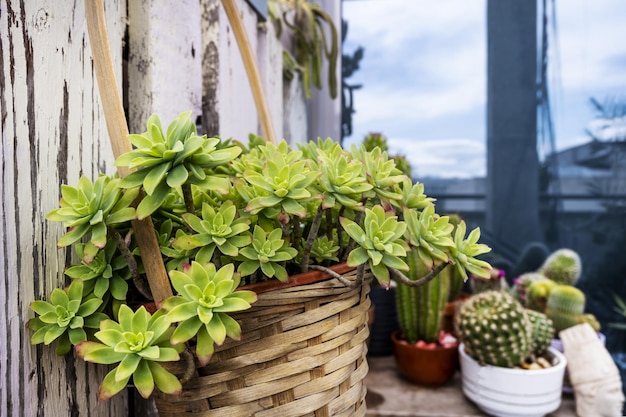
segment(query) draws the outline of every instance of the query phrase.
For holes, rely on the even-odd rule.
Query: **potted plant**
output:
[[[474,256],[479,230],[466,235],[464,225],[435,253],[442,262],[416,281],[405,276],[407,252],[414,248],[430,251],[437,240],[414,225],[437,221],[420,184],[413,184],[381,150],[343,149],[330,139],[290,149],[284,141],[276,146],[252,135],[249,145],[197,135],[189,113],[183,113],[164,129],[157,115],[149,118],[146,132],[128,136],[135,149],[116,158],[116,166],[127,169],[123,178],[101,175],[94,182],[83,176],[76,186],[63,185],[60,207],[48,213],[48,220],[61,222],[69,229],[59,240],[59,247],[72,247],[80,260],[65,271],[73,283],[66,289],[54,289],[48,301],[36,301],[31,305],[36,315],[30,322],[33,344],[57,342],[57,353],[68,353],[73,345],[81,359],[115,366],[100,386],[100,398],[110,398],[131,382],[145,398],[154,393],[161,415],[174,415],[210,409],[251,414],[269,407],[282,415],[296,414],[293,410],[356,413],[364,411],[364,390],[367,295],[371,276],[387,287],[392,278],[410,285],[424,285],[450,264],[460,271],[484,267]],[[149,252],[139,245],[139,222],[148,222],[159,243],[160,253]],[[148,271],[156,261],[169,271],[159,286]],[[152,313],[144,304],[154,301]]]
[[[463,393],[488,414],[500,416],[543,416],[558,409],[561,401],[561,389],[566,363],[565,356],[549,345],[554,330],[550,320],[541,313],[526,309],[506,291],[487,291],[470,297],[461,308],[459,325],[462,341],[459,350],[461,365]]]

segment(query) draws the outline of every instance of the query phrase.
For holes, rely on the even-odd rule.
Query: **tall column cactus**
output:
[[[399,323],[404,337],[409,343],[416,343],[419,339],[429,343],[436,342],[441,328],[442,315],[448,296],[450,285],[450,278],[444,274],[454,273],[453,268],[445,268],[439,275],[426,285],[419,287],[410,287],[398,283],[397,292],[397,299]],[[426,266],[421,262],[416,249],[412,249],[407,255],[407,262],[410,269],[407,275],[411,280],[416,280],[429,272]]]

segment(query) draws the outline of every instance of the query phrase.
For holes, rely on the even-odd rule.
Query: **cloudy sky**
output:
[[[351,53],[360,45],[366,50],[358,72],[347,81],[351,84],[363,84],[363,88],[355,92],[354,134],[344,144],[359,143],[368,132],[380,132],[388,137],[391,151],[403,153],[410,159],[414,171],[418,176],[467,177],[484,176],[486,171],[486,0],[346,0],[343,4],[343,14],[349,25],[344,52]],[[603,101],[609,98],[626,98],[626,0],[556,0],[557,37],[550,40],[559,47],[550,51],[550,86],[556,132],[556,147],[562,149],[588,141],[585,131],[595,114],[589,102],[591,96]]]

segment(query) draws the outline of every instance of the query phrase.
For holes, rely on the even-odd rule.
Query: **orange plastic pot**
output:
[[[454,375],[457,369],[458,361],[458,346],[450,347],[438,347],[434,349],[427,349],[408,344],[400,339],[400,332],[393,332],[392,338],[395,360],[400,373],[408,380],[416,384],[425,386],[434,387],[443,385],[449,381]]]

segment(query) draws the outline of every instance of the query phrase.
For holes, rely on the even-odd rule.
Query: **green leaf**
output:
[[[153,391],[155,386],[153,377],[148,365],[146,361],[141,361],[137,367],[133,375],[133,382],[142,397],[147,399],[151,395]]]
[[[169,173],[166,180],[168,185],[173,188],[181,186],[187,181],[188,177],[188,172],[184,165],[179,165],[172,169]]]
[[[54,313],[56,317],[55,308],[56,307],[47,302],[38,300],[37,301],[33,301],[30,306],[33,311],[40,315],[43,315],[47,313]]]
[[[82,328],[69,329],[68,334],[70,342],[72,345],[76,345],[86,340],[87,336],[85,332]]]
[[[170,342],[174,345],[185,342],[189,340],[196,335],[203,324],[198,317],[193,317],[179,324],[176,328],[173,333]]]
[[[130,377],[135,371],[141,360],[140,356],[133,354],[127,354],[124,358],[120,363],[116,369],[115,380],[118,381],[124,380],[128,381]]]
[[[240,340],[241,336],[241,328],[238,322],[231,317],[225,314],[219,314],[226,331],[226,335],[232,339],[236,340]]]
[[[76,345],[76,350],[79,357],[86,361],[101,364],[113,364],[122,361],[127,354],[114,351],[112,347],[109,347],[95,342],[85,341]]]
[[[58,338],[65,332],[67,328],[65,327],[53,326],[49,326],[47,331],[44,336],[44,345],[48,345]]]
[[[86,317],[94,313],[102,303],[102,299],[97,298],[93,298],[82,303],[77,311],[77,315],[81,316]]]
[[[367,251],[361,247],[359,247],[351,251],[347,259],[347,265],[352,267],[361,265],[368,261],[369,257]]]
[[[109,399],[116,394],[126,387],[127,384],[130,377],[125,380],[116,380],[115,376],[117,367],[106,375],[100,387],[99,392],[99,400],[103,401]]]
[[[167,394],[171,394],[176,395],[182,392],[182,386],[179,380],[172,374],[167,371],[160,365],[156,363],[152,362],[148,362],[149,367],[156,385],[161,391]]]
[[[197,334],[196,356],[197,356],[199,362],[202,366],[206,366],[210,360],[214,352],[214,341],[209,335],[204,325],[199,330]]]
[[[174,323],[178,322],[182,322],[198,315],[197,311],[198,305],[196,301],[191,301],[186,303],[178,305],[169,311],[167,315],[168,319],[169,320]]]
[[[137,207],[137,219],[142,220],[149,216],[161,206],[167,197],[170,189],[165,183],[161,183],[154,191],[151,195],[146,196]]]

